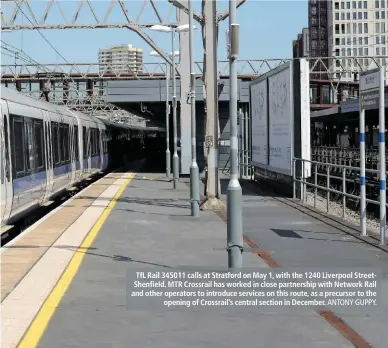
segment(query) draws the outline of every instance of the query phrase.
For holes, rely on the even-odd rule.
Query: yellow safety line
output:
[[[92,244],[99,232],[105,221],[113,209],[117,201],[127,186],[136,175],[136,173],[131,173],[130,177],[126,180],[92,228],[85,238],[81,245],[75,253],[61,277],[52,291],[45,301],[40,310],[29,327],[19,344],[18,348],[31,348],[36,347],[44,333],[49,322],[60,302],[63,296],[71,283],[81,264],[87,250]]]

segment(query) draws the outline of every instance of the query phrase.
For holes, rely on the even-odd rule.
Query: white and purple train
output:
[[[42,205],[47,205],[54,198],[77,183],[105,170],[108,164],[108,134],[106,126],[100,119],[73,111],[64,106],[59,106],[34,99],[2,86],[1,88],[0,147],[1,202],[0,211],[1,229],[30,213],[34,209]]]

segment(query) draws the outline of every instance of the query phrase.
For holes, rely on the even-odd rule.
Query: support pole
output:
[[[204,22],[203,35],[204,57],[204,87],[206,127],[205,132],[205,138],[206,174],[206,181],[205,190],[206,200],[200,208],[204,210],[209,210],[220,209],[220,191],[219,164],[219,126],[218,103],[218,74],[217,57],[218,39],[217,14],[217,0],[202,0],[202,6]]]
[[[197,164],[196,155],[196,108],[195,87],[196,81],[194,67],[194,58],[193,56],[194,52],[193,17],[193,13],[192,0],[188,0],[189,16],[189,44],[190,66],[190,86],[191,120],[191,134],[192,156],[192,161],[190,169],[190,182],[191,204],[191,212],[192,216],[199,217],[199,205],[200,201],[199,184],[199,169]]]
[[[242,268],[243,237],[242,230],[242,190],[238,178],[238,140],[237,136],[238,132],[237,121],[237,64],[238,52],[239,26],[237,22],[236,14],[237,10],[236,5],[236,0],[229,0],[230,26],[229,25],[230,41],[230,52],[229,56],[230,68],[230,101],[229,105],[230,123],[230,146],[231,168],[231,176],[227,190],[227,235],[228,263],[230,268]]]
[[[360,204],[361,208],[360,212],[360,216],[361,236],[367,236],[366,225],[366,197],[365,174],[365,110],[362,104],[362,99],[361,94],[359,98],[360,102],[360,130],[359,134],[360,138]]]
[[[239,178],[243,178],[242,169],[243,171],[243,163],[242,159],[243,149],[243,124],[243,106],[240,106],[239,111],[239,128],[238,126],[239,131],[238,138],[239,150],[238,154],[239,162],[238,160],[239,166]]]
[[[170,66],[167,62],[166,65],[166,176],[170,178],[171,170],[171,159],[169,145],[169,116],[170,112],[169,97],[169,88],[170,70]]]
[[[180,148],[179,155],[179,175],[190,175],[190,168],[192,160],[191,155],[191,122],[190,113],[191,111],[190,100],[184,97],[190,92],[190,68],[189,45],[189,30],[183,30],[178,33],[179,41],[179,49],[180,55],[176,62],[180,69],[179,81],[181,86],[177,86],[177,95],[181,95],[181,101],[177,107],[178,123],[179,146],[178,149]],[[188,4],[188,0],[179,0],[180,3],[187,8],[187,12],[182,9],[178,9],[177,12],[179,26],[184,25],[189,25]]]
[[[384,67],[380,67],[380,82],[379,91],[380,89],[379,98],[379,144],[380,166],[380,244],[385,246],[386,242],[386,178],[385,147],[385,87],[385,76]]]
[[[248,177],[249,173],[248,169],[249,161],[249,156],[248,158],[249,152],[249,117],[248,108],[249,107],[245,106],[245,137],[244,156],[244,179],[246,179]]]
[[[179,178],[179,159],[177,151],[177,118],[176,111],[177,107],[176,94],[176,76],[175,53],[175,28],[173,28],[172,33],[172,69],[173,91],[172,101],[173,105],[173,119],[174,143],[173,166],[173,189],[177,189],[178,182]]]

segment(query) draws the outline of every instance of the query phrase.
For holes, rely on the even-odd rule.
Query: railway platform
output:
[[[180,267],[223,267],[227,266],[225,211],[202,211],[199,219],[190,217],[189,188],[183,179],[176,190],[172,190],[172,184],[160,174],[114,172],[97,181],[42,219],[1,249],[1,339],[3,348],[26,347],[64,348],[69,347],[169,347],[234,347],[241,346],[264,347],[386,347],[388,340],[388,310],[383,315],[366,312],[358,315],[306,308],[291,312],[273,308],[258,314],[209,311],[157,311],[152,308],[132,309],[126,306],[126,273],[131,269],[173,270]],[[244,246],[243,262],[245,267],[261,270],[269,269],[318,267],[322,268],[359,267],[381,269],[388,273],[388,252],[341,230],[338,226],[304,213],[268,194],[255,192],[251,185],[244,185],[243,206]]]

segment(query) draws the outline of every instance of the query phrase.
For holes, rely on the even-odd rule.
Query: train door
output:
[[[1,225],[4,223],[5,224],[9,217],[12,205],[13,194],[12,179],[11,162],[10,139],[9,132],[10,130],[8,109],[6,105],[0,105],[0,128],[1,138],[0,142],[1,164],[1,185],[0,189],[1,199],[0,215]]]
[[[49,112],[43,110],[44,126],[44,139],[45,149],[44,147],[45,154],[46,176],[46,190],[44,198],[44,201],[47,201],[49,198],[53,188],[54,177],[53,168],[53,163],[52,142],[51,125],[50,120],[50,116]]]
[[[0,220],[2,223],[4,214],[5,214],[7,197],[6,185],[5,170],[5,151],[4,122],[2,108],[1,104],[0,106],[1,110],[0,125],[0,171],[1,181],[0,194],[1,198],[0,207]]]
[[[24,140],[26,152],[26,167],[27,171],[30,175],[26,175],[27,182],[29,186],[23,193],[23,200],[24,204],[29,204],[37,199],[39,195],[39,185],[37,185],[36,168],[36,157],[34,145],[35,142],[33,130],[33,120],[28,118],[24,119],[25,134],[25,138]]]

